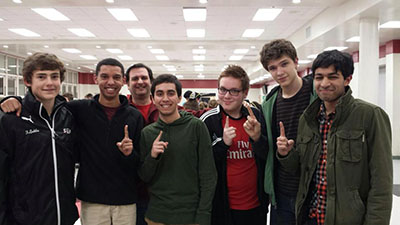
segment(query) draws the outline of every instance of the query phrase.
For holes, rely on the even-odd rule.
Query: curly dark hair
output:
[[[33,72],[36,70],[56,70],[58,69],[60,73],[60,77],[61,83],[65,78],[64,74],[66,70],[63,63],[58,59],[56,55],[47,53],[37,52],[27,58],[24,62],[22,71],[23,77],[23,78],[27,83],[31,83],[32,81]]]

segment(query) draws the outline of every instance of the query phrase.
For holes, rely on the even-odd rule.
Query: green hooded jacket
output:
[[[272,130],[276,123],[274,120],[275,116],[274,115],[275,111],[274,111],[276,99],[280,88],[280,86],[277,86],[271,90],[271,91],[266,97],[262,104],[263,113],[266,123],[267,132],[268,148],[269,149],[266,161],[265,173],[264,182],[264,190],[270,197],[270,201],[272,206],[276,206],[276,199],[274,185],[274,160],[276,149],[276,134],[277,133]],[[314,90],[310,94],[310,105],[317,97],[314,88],[311,89]],[[302,79],[312,80],[312,75],[308,75]]]

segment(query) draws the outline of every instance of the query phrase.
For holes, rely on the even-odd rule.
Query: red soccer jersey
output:
[[[246,121],[246,118],[242,118],[237,120],[229,118],[229,125],[236,128],[236,136],[227,152],[227,176],[228,194],[230,206],[231,209],[240,210],[247,210],[252,209],[260,205],[257,194],[257,169],[254,158],[254,154],[251,147],[248,134],[244,131],[243,125]],[[226,115],[223,115],[222,126],[225,126]]]

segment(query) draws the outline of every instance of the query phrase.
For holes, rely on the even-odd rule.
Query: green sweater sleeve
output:
[[[211,222],[211,216],[212,202],[214,195],[217,179],[217,174],[213,157],[211,142],[209,134],[207,129],[204,123],[199,121],[198,126],[198,136],[199,140],[198,153],[199,155],[198,162],[200,193],[200,199],[195,220],[197,224],[204,225],[209,225]]]

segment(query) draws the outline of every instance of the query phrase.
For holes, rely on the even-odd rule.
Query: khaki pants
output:
[[[81,201],[81,221],[82,225],[136,225],[136,204],[124,205],[108,205],[92,203]]]
[[[179,225],[177,224],[168,224],[155,222],[151,220],[146,217],[145,216],[145,221],[146,221],[148,225]],[[181,225],[198,225],[196,224],[178,224]]]

